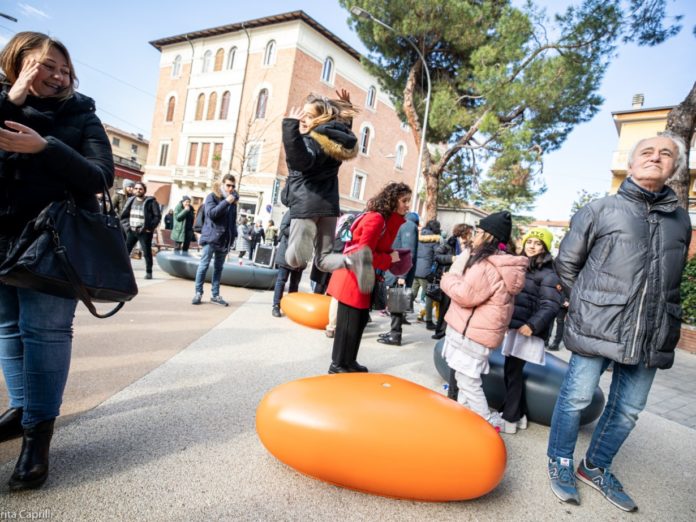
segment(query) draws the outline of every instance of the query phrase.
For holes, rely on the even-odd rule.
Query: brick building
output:
[[[416,176],[417,149],[408,126],[402,124],[387,94],[379,89],[376,79],[360,64],[360,54],[301,10],[160,39],[149,42],[161,52],[157,104],[153,117],[151,147],[145,168],[149,191],[163,204],[173,206],[184,194],[191,195],[196,206],[210,190],[212,181],[228,171],[237,177],[240,195],[240,211],[265,221],[271,218],[278,222],[285,210],[278,197],[288,173],[281,138],[281,120],[291,107],[303,105],[304,98],[311,92],[336,98],[336,90],[346,89],[361,112],[352,124],[359,141],[360,154],[355,160],[344,163],[339,172],[341,205],[344,210],[362,210],[367,200],[390,180],[404,181],[413,187]]]
[[[115,127],[108,124],[104,124],[104,128],[112,148],[115,170],[115,174],[114,191],[122,186],[123,180],[128,179],[135,181],[140,181],[144,173],[143,168],[148,156],[149,141],[144,138],[142,134],[133,134]]]

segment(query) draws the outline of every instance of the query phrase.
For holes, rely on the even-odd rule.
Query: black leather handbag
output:
[[[412,296],[412,290],[401,285],[397,285],[388,289],[387,296],[387,309],[392,313],[406,313],[410,307]]]
[[[425,292],[426,296],[432,300],[437,302],[441,302],[443,297],[443,293],[440,287],[439,281],[435,282],[428,282],[425,288]]]
[[[123,231],[106,189],[103,196],[109,201],[102,206],[107,209],[96,213],[77,207],[72,198],[51,203],[33,220],[27,224],[0,267],[0,281],[10,286],[30,289],[59,297],[80,299],[95,317],[104,318],[112,316],[137,294],[138,290],[126,246]],[[93,302],[118,302],[117,306],[105,314],[98,313]]]

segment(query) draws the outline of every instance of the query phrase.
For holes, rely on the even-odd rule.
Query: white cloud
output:
[[[47,19],[51,18],[47,13],[37,8],[25,3],[18,3],[19,7],[24,14],[30,17],[38,17]]]

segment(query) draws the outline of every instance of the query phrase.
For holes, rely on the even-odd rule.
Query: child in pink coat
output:
[[[510,212],[497,212],[481,220],[474,238],[472,253],[459,255],[448,272],[443,275],[440,288],[451,298],[451,304],[445,318],[448,325],[442,355],[454,372],[458,389],[457,401],[480,415],[494,426],[498,428],[503,421],[497,412],[490,412],[482,386],[481,375],[489,372],[489,352],[501,345],[512,315],[515,295],[523,289],[528,259],[505,254],[505,245],[509,242],[512,225]]]

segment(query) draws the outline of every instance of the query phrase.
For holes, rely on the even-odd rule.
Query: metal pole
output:
[[[416,211],[418,206],[418,196],[420,181],[423,169],[422,165],[424,150],[426,146],[426,135],[431,93],[431,80],[427,63],[422,53],[411,39],[400,34],[394,28],[377,18],[367,11],[355,5],[350,11],[357,17],[365,19],[370,19],[392,32],[398,36],[402,36],[416,52],[422,63],[426,74],[427,84],[427,88],[426,103],[421,134],[421,143],[419,151],[417,166],[416,181],[414,191],[414,196],[412,199],[412,210]]]

